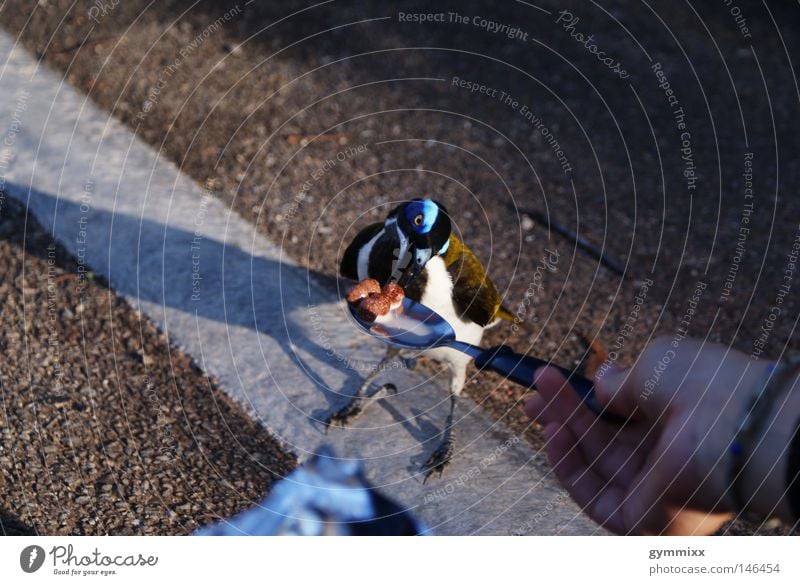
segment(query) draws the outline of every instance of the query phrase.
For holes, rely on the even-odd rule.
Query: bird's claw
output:
[[[326,433],[332,426],[345,427],[358,418],[362,413],[365,407],[365,402],[369,398],[363,397],[354,397],[349,403],[337,411],[329,415],[325,422]],[[388,383],[380,387],[369,399],[380,398],[385,393],[397,394],[397,388],[394,384]]]
[[[326,432],[332,426],[344,427],[357,418],[363,411],[363,399],[355,398],[342,408],[328,416],[325,422],[326,428]]]
[[[425,472],[423,484],[427,482],[435,472],[439,478],[450,463],[454,453],[454,449],[455,443],[454,436],[451,432],[440,444],[423,465],[421,469]]]

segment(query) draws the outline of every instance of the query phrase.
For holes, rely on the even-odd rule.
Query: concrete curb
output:
[[[323,442],[330,442],[341,457],[363,459],[369,480],[413,511],[438,534],[590,534],[603,532],[574,506],[551,476],[543,457],[482,413],[470,399],[458,404],[458,454],[445,475],[424,485],[418,469],[435,445],[448,408],[444,380],[427,380],[420,373],[395,370],[384,375],[399,387],[400,395],[376,402],[352,428],[331,431],[326,437],[320,419],[343,402],[340,392],[353,392],[368,369],[379,361],[385,347],[355,332],[339,299],[305,270],[281,255],[282,251],[125,128],[41,65],[4,32],[0,32],[0,83],[9,91],[0,106],[0,128],[6,133],[0,156],[0,187],[19,200],[85,265],[105,277],[132,306],[150,317],[176,343],[220,381],[221,386],[302,460]]]

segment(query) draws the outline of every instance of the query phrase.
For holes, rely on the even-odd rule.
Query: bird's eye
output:
[[[422,214],[418,214],[414,217],[413,221],[414,225],[419,227],[423,224],[424,218]]]

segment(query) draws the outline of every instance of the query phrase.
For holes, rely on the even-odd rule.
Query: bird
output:
[[[444,205],[430,198],[416,198],[397,205],[388,215],[383,223],[374,223],[362,229],[345,250],[340,263],[340,276],[353,280],[375,279],[382,285],[394,280],[403,286],[407,297],[436,311],[453,327],[457,339],[478,346],[485,330],[503,321],[516,322],[520,321],[502,304],[500,295],[477,256],[453,233],[451,217]],[[436,348],[426,351],[424,355],[447,365],[451,373],[449,410],[438,446],[423,465],[426,480],[436,471],[440,476],[453,456],[455,447],[454,412],[456,401],[465,384],[467,367],[471,358],[459,351],[447,348]],[[383,361],[363,382],[350,403],[329,417],[327,423],[343,425],[355,418],[364,408],[366,392],[385,364],[401,357],[399,350],[390,346]],[[413,367],[413,360],[406,360],[408,367]]]
[[[273,486],[270,494],[259,504],[234,517],[201,528],[193,534],[200,536],[234,536],[245,535],[258,536],[281,535],[315,536],[319,535],[358,536],[392,535],[396,536],[432,534],[425,524],[410,512],[372,486],[366,478],[362,465],[356,460],[338,458],[330,446],[324,443],[311,458]]]

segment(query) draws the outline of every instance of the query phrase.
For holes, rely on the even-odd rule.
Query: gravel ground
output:
[[[87,280],[81,292],[78,265],[31,217],[26,221],[25,207],[0,193],[0,297],[3,303],[0,327],[0,529],[5,534],[156,534],[184,534],[221,517],[228,517],[260,501],[274,480],[291,470],[295,463],[258,424],[254,423],[185,355],[171,346],[159,331],[98,279]]]
[[[688,325],[689,334],[752,351],[767,326],[762,355],[773,357],[800,344],[792,329],[798,312],[797,295],[788,295],[779,319],[768,321],[800,218],[800,200],[792,195],[800,179],[796,125],[797,81],[787,55],[798,54],[800,10],[795,3],[773,3],[769,14],[761,3],[739,1],[739,22],[724,3],[693,3],[676,10],[674,2],[603,2],[603,8],[582,2],[500,3],[475,2],[393,3],[334,2],[284,18],[311,5],[303,2],[196,2],[122,3],[104,13],[92,13],[93,1],[47,1],[32,9],[24,0],[7,0],[0,12],[0,22],[53,68],[198,180],[215,186],[217,195],[284,248],[288,255],[323,275],[335,276],[338,256],[358,229],[383,217],[397,201],[415,196],[434,196],[449,207],[465,240],[485,263],[512,310],[521,310],[528,290],[534,304],[523,315],[534,330],[533,336],[498,327],[485,338],[488,345],[502,342],[564,364],[574,363],[582,349],[574,332],[594,334],[627,366],[654,333],[674,334],[700,284],[702,293]],[[524,390],[489,374],[471,379],[467,392],[489,412],[540,447],[542,438],[519,411]],[[628,279],[621,278],[527,216],[525,210],[542,211],[605,248],[628,267]],[[575,35],[588,36],[621,67],[608,68]],[[447,22],[404,22],[399,13],[442,12]],[[517,39],[489,31],[483,20],[520,27]],[[754,199],[745,199],[747,153],[752,153]],[[557,254],[554,271],[540,269],[545,254]],[[474,93],[459,80],[489,87]],[[564,155],[558,155],[547,135],[556,139]],[[450,11],[468,19],[451,23]],[[654,283],[636,300],[646,281]]]

